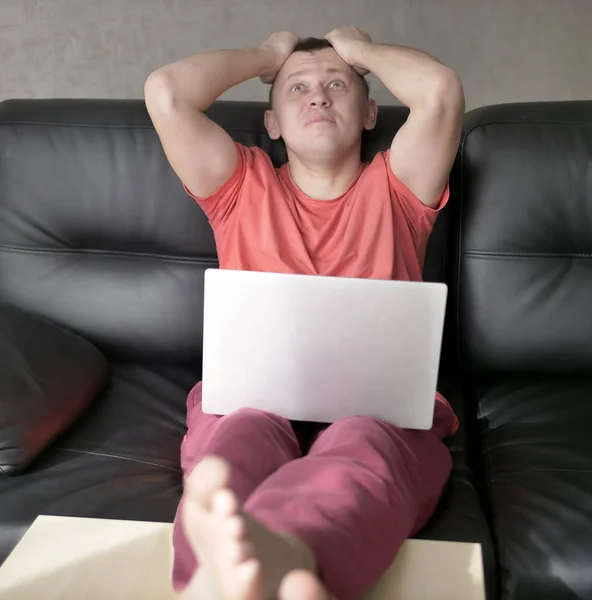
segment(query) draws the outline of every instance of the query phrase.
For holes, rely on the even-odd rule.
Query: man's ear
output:
[[[269,135],[270,139],[275,140],[279,139],[281,137],[277,121],[276,116],[273,110],[270,109],[265,111],[264,120],[265,126]]]
[[[371,130],[375,127],[377,119],[378,109],[376,101],[372,99],[367,101],[366,115],[366,119],[364,125],[364,129]]]

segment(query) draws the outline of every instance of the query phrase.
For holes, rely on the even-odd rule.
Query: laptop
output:
[[[246,407],[267,411],[294,421],[330,423],[349,416],[364,415],[384,420],[404,428],[429,429],[432,425],[447,293],[446,284],[210,269],[205,271],[202,394],[204,412],[221,415]]]

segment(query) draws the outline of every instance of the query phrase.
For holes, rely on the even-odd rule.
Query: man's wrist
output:
[[[372,70],[368,67],[367,61],[368,55],[375,43],[362,40],[352,40],[348,49],[346,59],[343,59],[354,68],[360,68],[368,70]]]
[[[262,45],[254,49],[260,54],[263,63],[267,69],[274,67],[278,65],[280,60],[279,54],[276,49],[271,46],[266,45]]]
[[[271,46],[262,45],[254,49],[257,54],[259,67],[257,75],[259,77],[266,83],[272,83],[272,82],[282,65],[280,56],[276,49]]]

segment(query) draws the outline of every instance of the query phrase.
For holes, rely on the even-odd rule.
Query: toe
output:
[[[278,600],[331,600],[331,597],[322,585],[317,577],[308,571],[296,570],[287,574],[282,581],[279,591]]]
[[[238,596],[243,600],[261,600],[263,597],[261,585],[261,563],[257,560],[253,558],[241,563],[236,570],[236,581],[240,591]]]
[[[239,512],[240,506],[236,496],[230,489],[220,489],[213,494],[211,500],[211,510],[218,516],[227,517],[235,515]]]
[[[219,565],[228,569],[235,569],[243,563],[255,557],[255,553],[253,543],[246,541],[241,541],[231,545],[225,550],[224,558],[219,559]]]
[[[248,531],[246,522],[244,518],[240,516],[236,515],[226,518],[224,525],[224,533],[230,538],[239,541],[246,540]]]
[[[207,456],[200,461],[189,476],[185,481],[185,492],[209,510],[211,501],[213,495],[228,485],[230,470],[227,462],[220,458],[215,456]]]

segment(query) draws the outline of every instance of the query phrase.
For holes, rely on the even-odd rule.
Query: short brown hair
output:
[[[301,40],[294,47],[293,52],[313,52],[327,48],[331,48],[333,47],[329,40],[322,38],[309,37]],[[367,99],[369,98],[370,92],[370,87],[368,82],[364,76],[358,74],[364,87]],[[271,108],[273,91],[275,81],[271,85],[269,93],[269,103]]]

